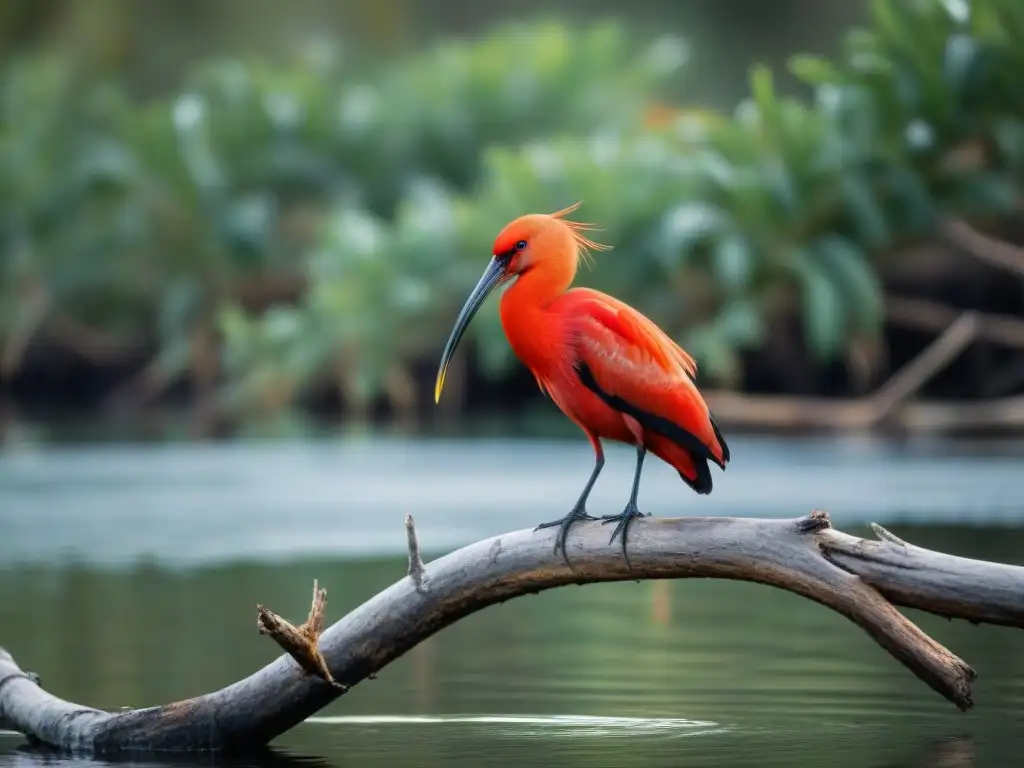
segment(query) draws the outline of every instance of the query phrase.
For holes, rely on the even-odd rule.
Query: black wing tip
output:
[[[709,410],[709,419],[722,451],[722,463],[716,462],[724,471],[725,465],[730,461],[731,457],[730,450],[714,417]]]
[[[706,454],[702,453],[701,456],[709,460],[721,469],[726,471],[726,465],[729,459],[727,452],[723,450],[723,458],[721,461],[708,450]]]
[[[713,479],[707,461],[691,455],[696,471],[696,477],[693,479],[688,478],[680,471],[678,473],[681,479],[694,491],[700,495],[707,495],[711,493],[713,489]]]

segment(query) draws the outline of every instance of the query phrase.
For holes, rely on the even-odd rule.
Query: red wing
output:
[[[585,304],[586,310],[592,319],[614,333],[628,345],[647,351],[655,363],[667,372],[678,366],[691,379],[695,378],[697,373],[697,365],[694,359],[653,322],[630,306],[609,296],[587,291],[589,295]]]
[[[565,295],[573,294],[572,328],[578,360],[587,370],[603,399],[614,408],[633,417],[646,429],[659,433],[698,455],[703,455],[723,467],[729,456],[728,450],[693,379],[696,374],[696,365],[692,358],[651,321],[627,305],[597,292],[578,290]]]

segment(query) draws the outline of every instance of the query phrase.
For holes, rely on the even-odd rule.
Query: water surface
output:
[[[585,440],[478,439],[468,440],[364,439],[290,442],[132,445],[120,443],[10,452],[0,458],[0,563],[78,559],[111,565],[150,560],[185,566],[243,558],[341,557],[391,553],[404,550],[403,516],[414,513],[424,547],[439,551],[557,517],[572,506],[592,468],[593,454]],[[838,525],[878,522],[946,522],[1016,525],[1024,521],[1024,441],[987,444],[883,443],[866,439],[798,440],[732,437],[733,459],[726,474],[712,467],[715,489],[710,496],[696,497],[669,467],[655,460],[646,462],[640,502],[644,510],[659,516],[697,515],[798,516],[817,508],[830,510]],[[633,473],[633,450],[611,444],[607,464],[592,495],[591,510],[601,515],[622,510]]]
[[[1018,631],[951,622],[913,612],[912,620],[979,669],[974,710],[964,715],[931,691],[848,621],[821,606],[768,587],[711,580],[594,585],[556,590],[485,610],[445,630],[277,741],[272,755],[243,764],[342,766],[791,766],[1005,766],[1024,752],[1024,639]],[[230,446],[94,446],[21,453],[0,457],[0,642],[61,697],[108,709],[149,706],[213,690],[251,673],[278,656],[276,646],[255,630],[254,607],[259,601],[294,619],[303,618],[313,577],[329,590],[329,619],[335,619],[404,575],[402,515],[416,514],[425,548],[435,552],[551,517],[573,498],[589,468],[587,449],[573,442],[364,440]],[[640,500],[654,514],[803,514],[814,506],[828,508],[842,528],[864,534],[863,522],[876,519],[915,543],[964,555],[1024,564],[1021,455],[1016,445],[923,445],[736,439],[736,461],[710,498],[697,498],[654,463]],[[595,498],[594,512],[617,511],[629,486],[630,456],[614,451]],[[0,767],[52,764],[13,735],[0,736]]]

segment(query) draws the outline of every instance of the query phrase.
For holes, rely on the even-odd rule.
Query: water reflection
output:
[[[357,755],[333,755],[330,759],[277,748],[267,748],[242,756],[198,755],[124,755],[89,759],[58,754],[36,747],[18,746],[5,753],[0,739],[0,756],[9,768],[117,768],[128,765],[138,768],[193,768],[199,766],[211,768],[332,768],[349,764]],[[821,765],[860,766],[864,768],[974,768],[983,764],[975,760],[975,741],[968,737],[926,741],[915,751],[909,744],[902,750],[903,756],[875,761],[854,750],[849,750],[847,760],[817,762],[813,756],[808,761],[785,763],[788,758],[765,754],[735,761],[723,762],[721,753],[684,752],[667,750],[662,753],[648,754],[643,748],[631,763],[594,762],[569,755],[563,761],[555,762],[542,759],[537,765],[646,765],[671,766],[684,757],[687,766],[744,766]],[[442,762],[426,762],[418,757],[395,757],[386,747],[369,759],[374,766],[427,766],[453,764]],[[471,765],[527,764],[518,762],[520,757],[513,746],[501,745],[497,761],[486,758]],[[514,734],[520,737],[529,736],[525,731]],[[501,760],[517,762],[504,764]]]
[[[149,754],[123,754],[94,758],[73,757],[38,746],[21,745],[5,753],[0,739],[0,763],[11,768],[123,768],[128,765],[137,768],[255,768],[327,768],[333,764],[323,758],[293,754],[283,750],[271,748],[259,749],[250,754],[241,756],[225,756],[214,754],[163,754],[156,756]]]
[[[654,718],[558,715],[534,716],[525,715],[483,716],[426,716],[373,715],[369,716],[329,716],[308,718],[306,723],[336,726],[417,725],[431,725],[484,726],[495,729],[496,734],[519,736],[605,736],[638,737],[652,734],[667,735],[674,738],[722,733],[727,731],[715,723],[673,718]]]
[[[962,737],[942,740],[930,745],[926,748],[918,765],[922,768],[968,768],[975,765],[975,741],[968,737]]]

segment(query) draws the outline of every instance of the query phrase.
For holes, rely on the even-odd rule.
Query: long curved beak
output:
[[[435,387],[435,403],[439,402],[440,395],[443,387],[447,368],[458,344],[472,319],[489,294],[506,276],[506,264],[493,256],[486,269],[461,309],[443,352],[437,376]]]

